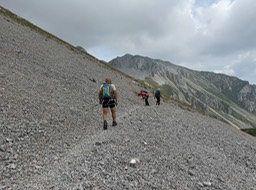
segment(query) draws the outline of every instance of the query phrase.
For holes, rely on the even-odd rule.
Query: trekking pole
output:
[[[100,104],[97,104],[99,103],[96,104],[89,108],[84,111],[87,112],[88,112],[88,111],[93,109]],[[98,87],[99,85],[99,81],[97,81],[94,79],[93,78],[93,83],[94,81],[97,85]],[[95,91],[96,94],[97,90],[97,88]]]
[[[100,104],[97,104],[91,107],[84,111],[86,112],[93,109],[94,108]]]

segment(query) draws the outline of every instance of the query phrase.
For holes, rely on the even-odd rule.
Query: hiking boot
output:
[[[115,121],[113,121],[112,126],[117,126],[117,122]]]
[[[106,130],[107,130],[108,126],[107,121],[105,119],[104,122],[103,129]]]

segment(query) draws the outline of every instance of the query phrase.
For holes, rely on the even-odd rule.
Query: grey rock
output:
[[[131,165],[129,166],[136,167],[140,164],[140,160],[137,158],[132,158],[129,163]]]
[[[208,187],[212,186],[212,183],[211,182],[203,182],[203,184],[202,182],[203,186],[210,186]]]

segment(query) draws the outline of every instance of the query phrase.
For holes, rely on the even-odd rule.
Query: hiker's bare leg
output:
[[[103,120],[107,120],[108,119],[108,115],[109,109],[107,108],[103,108]]]
[[[112,107],[114,108],[111,108],[112,117],[113,121],[116,121],[116,107]]]

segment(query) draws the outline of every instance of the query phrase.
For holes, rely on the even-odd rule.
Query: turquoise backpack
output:
[[[102,94],[103,96],[102,95],[104,101],[104,99],[112,99],[113,97],[113,91],[111,85],[111,84],[104,83],[103,86],[103,90],[102,88],[103,92]]]

